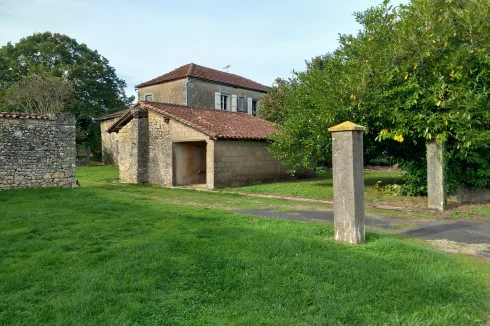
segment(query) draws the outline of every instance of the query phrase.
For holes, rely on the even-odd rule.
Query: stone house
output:
[[[260,95],[267,93],[268,87],[243,77],[191,63],[183,66],[149,81],[136,85],[139,101],[157,102],[206,108],[213,108],[219,110],[234,112],[241,112],[256,116]],[[118,133],[107,133],[108,128],[120,117],[128,111],[124,110],[100,118],[103,161],[107,164],[118,164],[119,147],[118,146]]]
[[[107,134],[111,136],[117,135],[118,159],[121,182],[146,183],[165,186],[175,186],[198,185],[208,188],[236,186],[288,178],[285,167],[269,153],[267,140],[270,134],[276,131],[274,124],[248,114],[165,103],[141,101],[132,108],[118,113],[118,118],[106,119],[101,122],[113,121],[107,129]]]
[[[138,100],[143,101],[150,101],[216,109],[234,112],[244,112],[255,116],[260,95],[267,93],[268,87],[261,84],[240,76],[190,63],[149,81],[136,85],[138,93]]]

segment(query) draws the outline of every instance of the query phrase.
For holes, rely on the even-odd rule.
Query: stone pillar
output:
[[[144,110],[137,106],[133,111],[134,123],[134,134],[136,146],[136,162],[137,166],[136,171],[136,183],[148,183],[148,174],[149,152],[149,133],[148,112]]]
[[[332,152],[333,174],[334,208],[335,240],[337,241],[358,244],[365,243],[364,210],[363,142],[363,133],[365,128],[351,122],[347,121],[339,125],[329,128],[328,131],[332,132]]]
[[[215,145],[215,141],[211,139],[207,139],[206,150],[206,179],[207,189],[214,189],[214,159],[215,153],[214,149]]]
[[[445,164],[444,157],[444,148],[443,144],[437,143],[434,138],[427,143],[427,169],[428,203],[428,208],[444,211],[446,207],[446,195],[445,191],[444,168]]]

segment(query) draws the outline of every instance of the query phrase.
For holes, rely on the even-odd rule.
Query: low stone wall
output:
[[[463,203],[479,203],[487,201],[490,201],[490,189],[484,188],[477,190],[463,186],[455,192],[449,195],[448,198],[451,201],[457,202],[458,204]]]
[[[76,186],[75,169],[76,148],[75,143],[75,120],[73,116],[64,114],[42,115],[35,115],[4,113],[0,113],[0,190],[29,188],[52,187],[71,187]]]

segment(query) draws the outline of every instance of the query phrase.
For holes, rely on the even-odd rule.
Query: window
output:
[[[145,94],[145,101],[153,101],[153,94]]]
[[[221,110],[226,110],[224,111],[228,110],[227,104],[228,98],[229,97],[225,95],[221,95]]]
[[[252,100],[252,114],[253,116],[257,116],[257,107],[258,101],[256,100]]]
[[[238,96],[238,100],[237,111],[240,112],[245,112],[245,104],[244,97],[240,96],[239,98]]]

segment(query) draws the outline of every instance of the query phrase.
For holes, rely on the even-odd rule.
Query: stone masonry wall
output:
[[[230,187],[286,179],[289,177],[286,173],[287,168],[281,165],[279,161],[270,154],[267,148],[268,142],[250,141],[218,140],[214,142],[214,186],[218,188],[223,187]]]
[[[76,187],[75,170],[76,147],[75,142],[75,120],[71,115],[59,114],[44,116],[36,116],[37,119],[27,118],[28,115],[0,114],[0,190],[29,188],[52,187]]]
[[[119,151],[118,161],[119,167],[120,181],[127,183],[136,183],[136,176],[137,156],[137,147],[136,140],[134,137],[134,133],[133,131],[135,118],[127,124],[122,128],[118,131],[119,145],[118,143]]]
[[[118,120],[118,117],[113,119],[105,120],[100,122],[101,134],[102,155],[102,159],[105,164],[118,165],[118,151],[119,133],[108,133],[107,130],[114,122]]]
[[[148,175],[150,184],[166,186],[172,186],[172,146],[171,125],[170,121],[166,122],[162,116],[153,112],[148,112],[149,126],[149,168],[148,166],[149,173]]]

